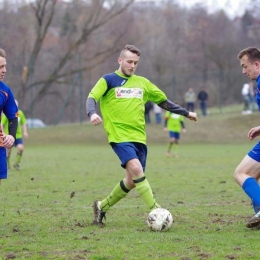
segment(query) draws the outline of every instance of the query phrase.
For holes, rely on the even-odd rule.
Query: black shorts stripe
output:
[[[139,183],[145,180],[146,177],[144,176],[140,178],[132,181],[135,183]]]
[[[123,180],[121,181],[120,182],[120,186],[123,191],[127,193],[131,190],[129,190],[127,189],[124,184]]]

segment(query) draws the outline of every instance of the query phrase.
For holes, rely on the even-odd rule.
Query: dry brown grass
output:
[[[187,130],[187,134],[182,134],[181,139],[181,143],[222,143],[247,142],[247,133],[251,127],[257,126],[260,118],[258,112],[248,115],[242,115],[240,110],[236,112],[213,113],[207,117],[203,117],[199,115],[199,119],[197,123],[185,119],[185,123]],[[62,144],[60,143],[69,144],[71,143],[76,144],[107,144],[107,138],[104,130],[103,125],[93,127],[88,120],[82,124],[77,124],[52,126],[42,129],[29,129],[30,138],[26,141],[30,144]],[[152,124],[147,125],[146,129],[148,141],[151,144],[160,144],[166,142],[168,139],[168,134],[163,131],[163,125],[156,125],[153,120]]]

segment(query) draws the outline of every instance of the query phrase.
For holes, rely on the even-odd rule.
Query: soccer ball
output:
[[[173,218],[171,214],[167,209],[161,208],[156,208],[150,212],[147,218],[147,223],[149,228],[153,231],[165,231],[169,230],[172,227],[173,221],[174,223]]]

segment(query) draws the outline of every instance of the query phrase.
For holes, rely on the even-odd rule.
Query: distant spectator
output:
[[[198,94],[198,100],[200,101],[200,105],[201,111],[203,116],[207,116],[207,106],[208,94],[204,87],[203,86]]]
[[[186,105],[186,109],[189,111],[194,112],[196,99],[196,95],[192,88],[189,88],[187,92],[185,93],[184,98]]]
[[[251,111],[255,111],[256,105],[256,90],[253,82],[251,80],[249,83],[249,109],[251,109]]]
[[[162,108],[160,107],[156,104],[154,104],[153,107],[153,111],[155,115],[155,118],[156,124],[161,124],[162,122]]]
[[[153,103],[151,101],[147,101],[145,105],[145,122],[149,124],[150,123],[151,123],[150,113],[153,108]]]
[[[249,110],[249,89],[250,87],[248,83],[245,83],[242,88],[241,93],[243,101],[244,106],[243,108],[243,112],[241,113],[246,114],[250,114],[251,112],[251,110]]]

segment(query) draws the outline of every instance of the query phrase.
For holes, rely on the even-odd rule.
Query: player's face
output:
[[[240,59],[240,63],[242,67],[242,73],[246,75],[249,79],[253,80],[257,79],[258,76],[260,72],[260,63],[257,61],[253,62],[253,63],[249,61],[248,57],[249,56],[245,55]]]
[[[5,74],[7,70],[6,69],[6,59],[2,57],[0,57],[0,81],[3,81]]]
[[[133,75],[137,67],[139,59],[139,56],[129,51],[125,51],[118,59],[118,63],[120,64],[119,71],[121,73],[126,76],[130,76]]]

